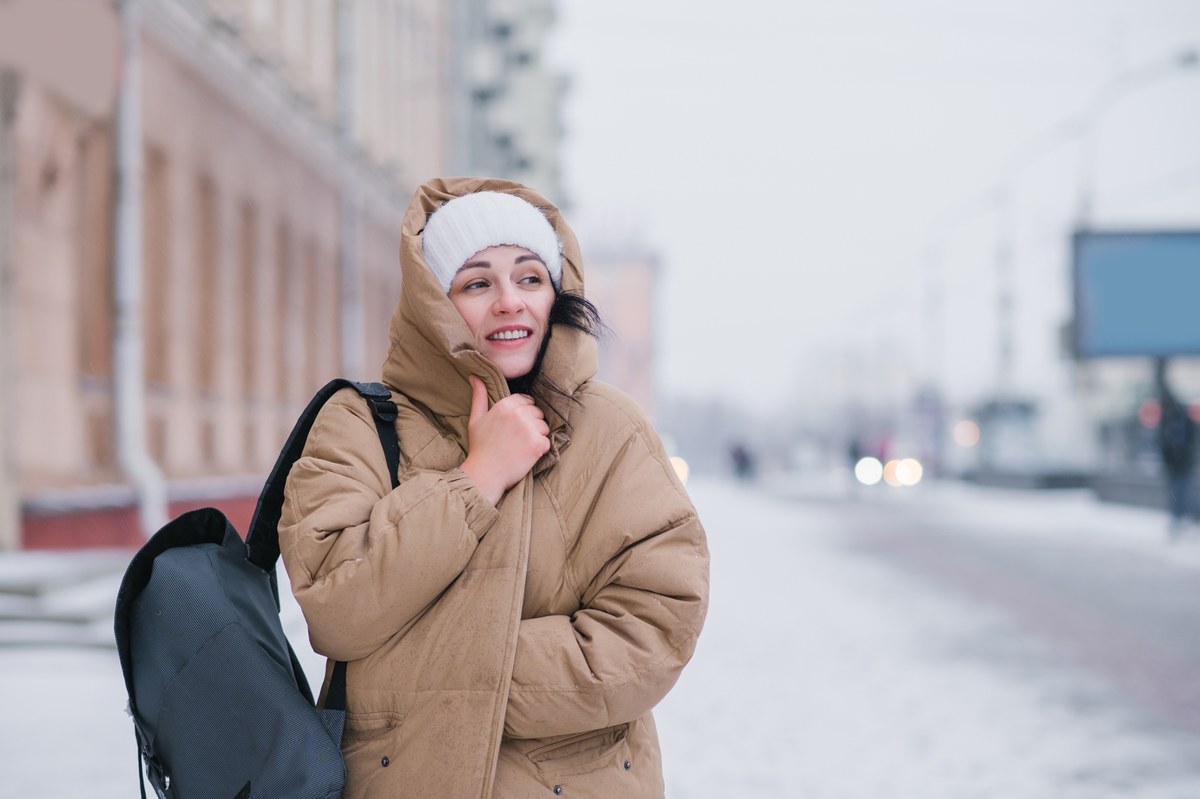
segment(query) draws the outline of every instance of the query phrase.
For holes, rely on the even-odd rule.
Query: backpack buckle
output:
[[[375,417],[389,423],[394,422],[398,414],[397,406],[389,399],[383,399],[368,397],[366,401],[371,405],[373,413]]]
[[[171,780],[170,775],[165,773],[161,764],[157,758],[146,755],[148,777],[151,783],[160,799],[170,799]]]

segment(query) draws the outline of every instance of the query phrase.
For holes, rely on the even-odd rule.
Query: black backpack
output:
[[[115,601],[115,635],[139,751],[139,785],[145,798],[141,759],[160,799],[334,799],[341,796],[347,777],[340,749],[345,713],[345,663],[336,663],[324,709],[317,709],[304,672],[282,629],[275,565],[279,556],[278,527],[287,475],[301,453],[318,411],[333,393],[348,386],[357,390],[370,404],[395,488],[399,453],[394,426],[396,408],[385,385],[337,379],[322,387],[299,418],[263,488],[245,542],[220,510],[204,508],[183,513],[156,532],[131,560]]]

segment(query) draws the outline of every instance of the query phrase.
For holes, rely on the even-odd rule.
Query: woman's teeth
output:
[[[530,335],[528,331],[522,330],[510,330],[506,331],[501,331],[493,334],[488,337],[491,340],[514,340],[528,337]]]

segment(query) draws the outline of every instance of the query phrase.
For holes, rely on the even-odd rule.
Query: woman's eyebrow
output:
[[[491,268],[490,262],[486,260],[480,259],[466,262],[456,271],[456,275],[467,269],[475,267],[484,268]]]
[[[490,261],[483,259],[479,259],[466,262],[457,270],[455,274],[459,273],[466,269],[475,267],[484,268],[491,268]],[[535,261],[545,266],[544,262],[537,254],[528,253],[518,256],[513,263],[520,264],[530,260]]]

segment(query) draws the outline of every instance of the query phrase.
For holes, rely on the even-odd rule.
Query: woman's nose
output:
[[[520,311],[523,307],[523,299],[516,287],[501,283],[498,288],[493,308],[499,313],[514,313]]]

